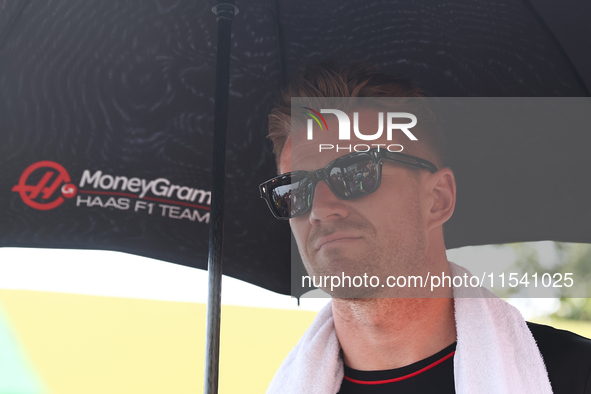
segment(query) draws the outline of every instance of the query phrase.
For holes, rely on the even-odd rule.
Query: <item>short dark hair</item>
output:
[[[300,68],[291,77],[286,87],[282,91],[278,102],[269,115],[269,132],[268,136],[272,141],[277,164],[279,166],[282,150],[291,132],[291,97],[425,97],[424,93],[412,79],[399,75],[394,76],[379,71],[378,67],[362,62],[358,62],[342,68],[336,60],[331,59],[313,65]],[[444,136],[432,112],[428,111],[435,121],[431,122],[433,127],[423,128],[418,132],[423,134],[428,152],[423,152],[428,158],[440,167],[444,166],[445,146]]]

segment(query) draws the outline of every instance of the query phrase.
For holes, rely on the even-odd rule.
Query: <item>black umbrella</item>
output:
[[[190,1],[123,1],[114,3],[30,0],[5,2],[0,21],[0,125],[2,132],[2,198],[5,208],[1,222],[2,246],[58,247],[120,250],[205,269],[211,186],[210,154],[212,142],[216,23],[210,3]],[[265,136],[266,116],[283,81],[303,60],[321,58],[331,54],[381,65],[384,71],[404,74],[418,80],[430,96],[588,96],[591,67],[587,46],[589,5],[583,2],[555,11],[550,1],[533,4],[521,1],[494,3],[462,0],[442,5],[438,2],[352,2],[334,7],[326,3],[252,2],[243,5],[234,27],[229,99],[227,189],[225,273],[278,292],[289,293],[289,268],[284,263],[289,232],[287,224],[275,222],[258,196],[257,184],[274,175],[274,165]],[[506,235],[506,228],[488,228],[477,235],[461,229],[474,226],[451,223],[447,230],[448,246],[537,239],[526,232]],[[30,194],[31,186],[38,186],[49,171],[54,177],[42,184],[48,188],[61,173],[60,181],[46,193]],[[460,170],[464,148],[451,152],[451,164]],[[472,206],[459,207],[456,216],[470,218]],[[72,183],[78,188],[65,195],[56,187]],[[479,185],[459,172],[460,183]],[[495,212],[508,217],[507,223],[518,220],[513,213]],[[458,136],[450,135],[450,147],[458,147]],[[47,211],[32,207],[32,200],[46,206]],[[567,241],[569,230],[556,237]]]
[[[186,0],[131,0],[110,2],[61,0],[5,0],[0,13],[0,164],[0,200],[5,207],[0,220],[0,246],[56,247],[119,250],[200,268],[206,268],[210,212],[211,158],[216,37],[212,3]],[[379,64],[385,72],[401,73],[418,80],[430,96],[588,96],[591,83],[591,56],[588,50],[590,4],[582,1],[556,4],[550,1],[507,0],[495,3],[471,0],[450,2],[410,1],[303,2],[253,1],[241,5],[233,28],[227,146],[224,273],[287,295],[290,291],[289,228],[272,217],[258,195],[258,184],[274,175],[274,165],[265,136],[266,116],[281,85],[299,63],[332,55]],[[502,176],[519,168],[525,175],[539,172],[539,164],[523,160],[520,149],[504,157],[505,167],[498,169],[488,154],[474,155],[471,143],[478,142],[492,150],[502,138],[473,134],[470,138],[449,134],[450,163],[456,171],[463,199],[446,231],[447,247],[543,239],[590,242],[591,234],[586,189],[561,174],[570,174],[580,181],[579,169],[590,168],[584,150],[585,139],[569,142],[577,148],[575,164],[564,161],[551,173],[560,181],[557,193],[548,195],[560,208],[545,225],[522,225],[536,219],[535,212],[547,211],[545,200],[528,198],[529,189],[518,183],[520,178]],[[508,198],[483,211],[481,204],[490,184],[521,197],[518,201]]]

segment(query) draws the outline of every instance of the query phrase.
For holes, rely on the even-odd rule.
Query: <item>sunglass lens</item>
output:
[[[297,216],[303,213],[311,206],[312,202],[312,198],[313,186],[309,176],[304,176],[302,177],[292,177],[292,185],[291,212],[290,216],[293,217]]]
[[[338,163],[332,168],[329,175],[332,189],[339,197],[346,199],[351,199],[358,198],[375,191],[377,183],[377,171],[375,161],[368,157],[356,157],[349,160]]]
[[[309,176],[295,176],[286,179],[286,183],[281,185],[275,185],[271,191],[271,198],[273,202],[273,208],[277,216],[284,218],[294,217],[299,215],[306,211],[311,204],[313,188]]]
[[[289,183],[285,185],[278,185],[274,187],[271,191],[271,201],[273,202],[272,207],[275,213],[279,217],[289,217],[290,207],[291,186]]]

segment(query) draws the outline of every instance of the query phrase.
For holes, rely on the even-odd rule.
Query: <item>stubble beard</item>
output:
[[[352,279],[356,276],[363,277],[366,273],[368,286],[363,285],[359,287],[351,286],[342,286],[331,289],[329,280],[328,286],[320,288],[335,298],[355,299],[364,298],[407,298],[425,297],[424,289],[409,287],[388,287],[387,282],[388,276],[398,276],[424,275],[428,245],[427,237],[421,230],[419,225],[421,216],[418,204],[413,204],[412,208],[414,212],[410,221],[402,223],[390,232],[379,234],[369,223],[356,221],[344,221],[338,224],[332,224],[321,229],[313,229],[308,238],[306,246],[309,258],[300,253],[308,274],[318,277],[335,276],[342,278],[343,274]],[[314,243],[320,237],[347,230],[362,235],[367,247],[354,253],[347,247],[334,247],[324,252],[322,257],[314,252]],[[379,286],[371,287],[369,278],[376,275],[379,279]]]

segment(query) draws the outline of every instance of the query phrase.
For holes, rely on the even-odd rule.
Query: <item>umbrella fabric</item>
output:
[[[128,252],[206,269],[211,181],[211,151],[212,141],[216,22],[209,3],[190,1],[131,1],[115,2],[29,1],[13,3],[14,17],[4,24],[1,52],[0,127],[4,143],[1,147],[2,221],[0,232],[2,246],[19,246],[108,249]],[[255,93],[231,91],[234,109],[246,101],[251,106],[245,119],[232,116],[228,141],[228,177],[226,220],[226,273],[277,291],[289,280],[289,265],[268,267],[269,262],[277,261],[280,247],[261,230],[272,222],[257,194],[263,166],[270,164],[269,147],[262,130],[272,97],[279,84],[277,79],[268,79],[260,59],[234,71],[233,85],[245,78],[259,88]],[[36,196],[30,188],[40,185],[49,190]],[[268,52],[275,48],[274,43],[266,43],[261,50]],[[275,244],[270,253],[263,250],[267,243]],[[283,229],[284,236],[289,240],[289,229]],[[252,19],[256,9],[244,15]]]
[[[207,266],[207,254],[215,57],[215,21],[210,2],[182,0],[75,1],[71,0],[4,0],[0,14],[0,192],[0,246],[54,247],[120,250],[199,268]],[[224,269],[227,274],[281,293],[290,293],[290,234],[288,224],[275,221],[258,195],[258,184],[274,175],[275,167],[265,135],[266,117],[285,77],[303,62],[338,54],[344,61],[366,61],[380,65],[384,71],[416,78],[430,96],[589,96],[591,65],[584,37],[591,36],[588,25],[589,5],[580,1],[562,5],[558,13],[550,1],[507,0],[495,3],[471,0],[446,2],[409,0],[396,2],[374,1],[323,2],[251,1],[237,4],[241,13],[234,19],[228,136]],[[517,206],[496,205],[485,227],[474,213],[482,209],[473,193],[502,176],[485,178],[481,174],[493,171],[489,153],[474,157],[474,150],[486,146],[477,134],[467,138],[450,135],[450,163],[460,170],[468,163],[473,171],[458,172],[458,183],[465,186],[465,197],[446,231],[448,247],[489,243],[541,239]],[[565,218],[580,217],[582,207],[571,203],[568,186],[580,180],[579,167],[567,161],[552,176],[559,179],[557,201],[566,206]],[[555,239],[590,242],[577,227],[562,226]],[[505,158],[506,168],[516,159],[525,175],[537,169],[536,164],[522,160],[518,150]],[[561,175],[571,169],[572,182]],[[516,183],[514,193],[524,192]],[[582,148],[585,142],[569,142]]]

